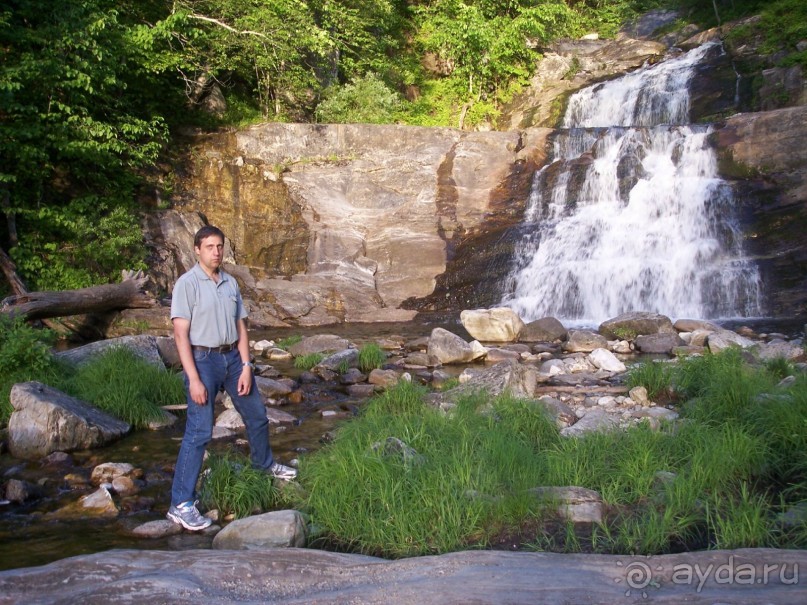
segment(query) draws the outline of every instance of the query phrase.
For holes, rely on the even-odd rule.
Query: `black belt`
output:
[[[210,347],[198,345],[191,345],[191,349],[199,351],[223,353],[231,351],[236,348],[238,343],[236,342],[229,344],[216,347]]]

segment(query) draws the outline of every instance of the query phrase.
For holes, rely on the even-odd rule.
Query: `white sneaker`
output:
[[[186,529],[193,531],[197,531],[205,529],[212,524],[212,520],[200,514],[196,506],[196,502],[188,502],[175,506],[171,506],[166,516],[172,521],[181,525]]]
[[[297,470],[291,467],[276,462],[267,470],[272,477],[282,480],[289,481],[295,479],[297,476]]]

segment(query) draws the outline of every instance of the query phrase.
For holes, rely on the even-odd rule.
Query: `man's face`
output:
[[[223,258],[223,253],[224,243],[221,237],[214,234],[203,239],[200,246],[194,248],[198,259],[201,265],[209,271],[216,272],[220,266]]]

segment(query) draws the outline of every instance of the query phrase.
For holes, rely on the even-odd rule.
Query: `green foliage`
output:
[[[378,124],[394,122],[401,104],[400,96],[388,87],[377,75],[370,73],[350,84],[338,87],[334,87],[329,91],[325,91],[325,99],[318,106],[316,110],[317,121],[324,123],[365,123]]]
[[[229,453],[221,453],[211,452],[206,462],[199,498],[205,507],[218,509],[222,516],[231,514],[237,519],[271,510],[279,501],[279,492],[268,475],[263,471],[252,467],[249,460],[246,456]]]
[[[133,202],[135,186],[134,171],[153,163],[168,135],[164,120],[142,95],[133,95],[144,83],[137,68],[139,56],[126,41],[127,27],[113,3],[103,0],[61,3],[29,0],[18,3],[14,10],[0,9],[0,45],[5,50],[0,68],[0,116],[4,136],[0,138],[0,194],[6,215],[14,219],[17,239],[10,239],[10,254],[30,286],[38,289],[79,287],[108,280],[124,268],[137,268],[145,255]]]
[[[380,368],[386,360],[386,354],[377,343],[368,343],[363,345],[359,349],[359,369],[363,372],[369,372],[374,369]]]
[[[10,389],[15,383],[36,380],[44,381],[53,376],[59,364],[54,363],[50,347],[55,336],[50,330],[34,328],[22,319],[4,314],[0,314],[0,427],[5,426],[12,412],[9,397]]]
[[[0,367],[4,373],[17,371],[23,368],[29,369],[34,372],[41,372],[49,366],[52,360],[52,355],[50,347],[55,339],[55,335],[52,331],[45,329],[36,329],[21,318],[0,313]]]
[[[294,359],[294,368],[305,370],[310,370],[324,359],[324,355],[321,353],[309,353],[311,354],[300,355]]]
[[[184,403],[186,399],[184,386],[180,375],[155,366],[141,358],[127,347],[113,347],[77,367],[68,380],[60,387],[71,395],[89,402],[97,407],[137,428],[147,428],[150,422],[160,420],[163,416],[162,405],[174,405]]]

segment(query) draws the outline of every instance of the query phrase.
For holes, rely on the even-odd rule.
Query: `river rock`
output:
[[[760,344],[756,355],[763,360],[769,360],[778,358],[782,358],[791,361],[797,361],[805,359],[805,351],[804,347],[792,342],[788,342],[783,340],[773,340],[769,342]]]
[[[81,497],[78,501],[50,513],[46,513],[46,518],[51,518],[65,520],[82,519],[88,517],[94,517],[113,518],[118,516],[119,511],[108,489],[104,487],[101,487],[93,493]]]
[[[319,375],[322,369],[328,370],[336,372],[341,371],[343,367],[348,368],[357,367],[359,362],[359,351],[354,348],[349,348],[337,352],[326,357],[312,368],[312,372]]]
[[[341,384],[346,385],[353,385],[367,381],[368,376],[363,373],[357,368],[349,368],[348,371],[340,375],[339,380]]]
[[[261,376],[256,376],[255,379],[258,389],[261,395],[266,398],[271,398],[280,397],[288,395],[292,392],[293,388],[284,382]]]
[[[292,424],[297,422],[297,418],[289,413],[274,407],[267,407],[267,419],[270,425],[285,424]]]
[[[588,359],[592,364],[598,368],[609,372],[620,373],[625,372],[627,369],[625,365],[611,352],[604,348],[597,348],[589,354]]]
[[[583,417],[578,420],[575,424],[560,431],[560,434],[565,437],[581,437],[588,433],[599,431],[608,431],[618,428],[618,420],[611,414],[599,407],[589,409]]]
[[[183,526],[167,519],[161,519],[142,524],[136,527],[131,532],[138,537],[154,539],[166,537],[179,534],[183,532]]]
[[[524,322],[512,309],[505,307],[498,307],[489,309],[463,310],[460,314],[460,321],[468,333],[475,339],[485,342],[515,342],[524,326]]]
[[[454,388],[444,392],[431,394],[429,398],[432,404],[444,410],[450,410],[456,405],[456,401],[462,396],[485,391],[492,399],[506,391],[515,397],[531,398],[534,396],[537,384],[537,371],[533,366],[519,363],[513,360],[506,360],[473,375],[469,380]]]
[[[487,347],[487,353],[486,351],[485,361],[491,363],[497,363],[508,359],[519,360],[521,359],[521,354],[515,351],[493,347]]]
[[[726,329],[722,329],[709,335],[707,341],[707,345],[711,353],[718,353],[732,346],[738,346],[742,348],[748,348],[756,344],[751,339],[741,336],[735,332]]]
[[[441,365],[438,358],[425,352],[415,351],[408,354],[405,358],[405,363],[408,365],[412,365],[424,367],[437,367]]]
[[[5,499],[11,502],[18,503],[22,503],[35,495],[36,491],[33,485],[25,481],[17,479],[9,479],[5,487]]]
[[[393,370],[373,369],[368,376],[368,380],[369,384],[385,388],[393,387],[400,380],[400,375],[397,371]]]
[[[428,343],[427,354],[437,359],[441,364],[462,363],[468,363],[474,360],[476,355],[471,345],[459,336],[442,328],[436,328],[432,330]]]
[[[368,398],[374,395],[376,389],[375,385],[371,384],[357,384],[353,385],[349,385],[347,388],[347,392],[349,396],[359,399],[363,399]]]
[[[637,349],[643,353],[669,354],[676,347],[685,345],[684,341],[679,337],[677,333],[658,333],[654,334],[636,336],[634,343]]]
[[[122,476],[120,477],[116,477],[112,482],[112,490],[121,497],[126,497],[138,493],[139,488],[131,477]]]
[[[316,353],[330,353],[340,351],[349,348],[350,344],[347,339],[335,335],[327,334],[320,334],[303,338],[301,341],[289,347],[288,351],[295,357]]]
[[[537,401],[555,421],[558,429],[562,429],[572,425],[577,421],[577,417],[573,409],[566,404],[555,398],[547,395],[540,397]]]
[[[297,511],[291,510],[281,510],[253,516],[231,522],[216,535],[213,541],[213,548],[221,550],[257,550],[281,547],[301,547],[305,545],[306,535],[306,526],[301,514]]]
[[[557,514],[564,520],[575,523],[602,523],[603,504],[600,494],[596,491],[581,487],[573,486],[561,487],[553,486],[551,487],[538,487],[527,490],[540,500],[556,507]]]
[[[93,468],[91,475],[91,483],[96,486],[106,483],[112,483],[117,477],[133,477],[142,476],[142,470],[135,468],[132,464],[124,463],[107,462],[98,465]]]
[[[607,341],[605,337],[595,332],[586,330],[573,330],[568,332],[568,339],[563,347],[565,351],[573,353],[578,352],[590,353],[598,348],[607,348]]]
[[[720,329],[716,324],[703,320],[682,318],[675,321],[673,327],[679,332],[693,332],[697,330],[702,330],[706,332],[714,332]]]
[[[670,318],[660,314],[648,312],[629,312],[603,322],[599,327],[599,332],[607,338],[632,339],[637,336],[664,333],[677,333]]]
[[[143,360],[162,369],[166,368],[166,363],[161,356],[156,337],[151,335],[134,335],[101,340],[67,350],[56,352],[53,357],[78,365],[85,363],[90,359],[112,348],[119,347],[126,347]]]
[[[88,449],[108,444],[129,432],[130,425],[111,416],[84,402],[74,398],[39,382],[28,382],[14,385],[11,390],[10,401],[14,411],[9,420],[9,450],[14,457],[32,459],[41,458],[55,451],[68,451]]]
[[[650,401],[647,390],[644,386],[637,386],[630,389],[629,394],[630,399],[638,405],[645,406],[649,406],[651,402]]]
[[[567,330],[560,321],[553,317],[546,317],[528,323],[522,328],[519,334],[519,341],[524,342],[552,342],[560,340],[564,340],[567,336]]]

